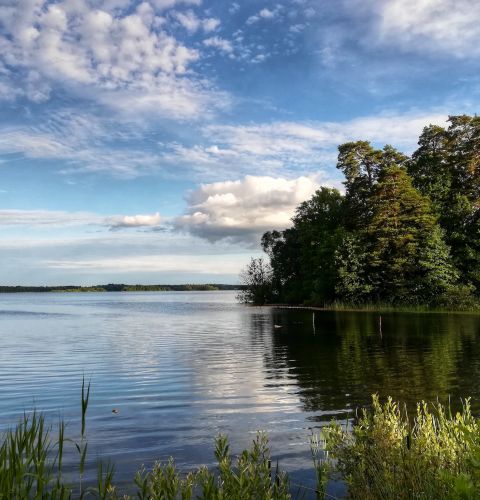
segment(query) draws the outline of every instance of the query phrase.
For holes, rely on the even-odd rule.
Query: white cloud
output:
[[[97,214],[86,212],[77,212],[42,210],[20,210],[12,209],[10,210],[0,210],[0,228],[10,228],[27,226],[36,229],[42,229],[66,227],[87,226],[99,226],[113,230],[127,229],[132,228],[158,228],[168,221],[158,213],[147,215],[102,216]]]
[[[368,140],[379,146],[388,142],[407,153],[413,152],[423,127],[431,123],[445,125],[446,114],[434,112],[395,114],[361,117],[345,122],[278,122],[242,125],[208,125],[198,130],[199,143],[189,146],[179,143],[143,142],[141,150],[138,144],[149,132],[137,122],[114,122],[107,118],[99,118],[91,114],[66,110],[60,113],[52,113],[47,122],[31,127],[0,127],[0,155],[20,155],[24,157],[43,160],[60,160],[65,162],[61,172],[68,174],[83,172],[107,172],[117,177],[128,178],[159,172],[168,177],[201,179],[205,182],[221,179],[230,179],[262,170],[265,175],[294,177],[300,169],[307,173],[328,169],[332,171],[336,160],[338,144],[354,140]]]
[[[164,10],[172,8],[182,4],[187,5],[193,5],[197,6],[201,5],[202,1],[203,0],[152,0],[153,5],[159,9],[164,9]]]
[[[88,117],[79,115],[77,119],[56,117],[53,123],[47,121],[47,125],[34,128],[22,127],[6,127],[0,130],[0,153],[5,155],[18,154],[27,158],[38,159],[62,160],[67,162],[62,171],[66,173],[106,171],[116,177],[129,178],[135,177],[151,171],[158,165],[159,159],[157,155],[140,150],[135,147],[124,149],[107,142],[122,135],[121,127],[117,124],[118,135],[114,130],[99,122],[92,116]],[[127,137],[132,132],[126,131]]]
[[[63,229],[48,228],[46,232],[18,231],[12,234],[8,228],[3,230],[0,242],[0,260],[4,263],[3,284],[45,285],[72,284],[91,284],[119,282],[128,283],[175,283],[236,282],[240,270],[249,259],[253,250],[220,243],[212,244],[205,240],[183,233],[164,232],[161,236],[151,231],[143,231],[134,233],[90,230],[82,232],[80,228],[68,233]]]
[[[225,39],[215,36],[216,37],[211,37],[207,39],[203,40],[203,44],[207,47],[211,47],[216,48],[219,50],[228,54],[231,54],[233,51],[233,47],[231,42]]]
[[[261,234],[267,230],[274,229],[283,229],[291,225],[291,219],[298,204],[309,198],[320,186],[323,180],[322,174],[304,176],[294,179],[276,178],[264,176],[247,176],[241,180],[203,184],[197,189],[191,193],[188,199],[189,209],[187,214],[176,219],[176,226],[181,229],[186,229],[193,234],[212,241],[224,239],[247,242],[258,245]]]
[[[150,272],[162,273],[164,272],[206,274],[213,275],[238,274],[240,267],[239,258],[234,255],[204,255],[200,256],[186,255],[175,255],[163,254],[160,259],[158,255],[139,255],[131,257],[104,258],[98,259],[68,259],[46,260],[41,263],[46,267],[52,269],[57,269],[65,271],[94,271],[98,273],[111,272],[121,273]]]
[[[0,67],[15,67],[17,80],[24,82],[16,94],[25,95],[36,102],[48,99],[52,86],[68,87],[72,91],[128,113],[147,112],[177,119],[188,119],[202,116],[208,110],[214,110],[226,105],[225,96],[217,92],[209,82],[195,75],[190,66],[201,57],[198,51],[181,43],[164,29],[165,20],[146,2],[136,5],[131,1],[125,2],[122,8],[106,7],[108,2],[100,3],[98,8],[92,8],[87,0],[62,0],[53,4],[43,0],[23,0],[0,11],[0,24],[2,31],[0,38]],[[178,14],[192,30],[200,28],[206,32],[213,31],[220,24],[216,18],[199,19],[189,10],[186,14]],[[13,75],[5,73],[0,90],[0,96],[15,98]],[[161,1],[159,6],[166,8],[176,3]]]
[[[253,169],[260,170],[269,175],[287,175],[291,178],[300,169],[305,172],[313,172],[329,168],[330,172],[336,161],[338,145],[348,141],[367,140],[379,146],[389,143],[407,153],[411,152],[415,149],[418,138],[424,127],[430,124],[445,125],[446,113],[422,113],[388,114],[362,117],[345,122],[276,122],[265,124],[239,125],[211,125],[204,128],[203,133],[206,144],[188,147],[178,144],[171,144],[170,149],[162,156],[167,163],[192,165],[196,170],[207,177],[214,168],[217,175],[231,176],[232,171],[242,174],[252,173]]]
[[[266,19],[271,19],[275,17],[275,11],[270,10],[266,8],[263,8],[259,13],[259,17]]]
[[[194,33],[200,29],[201,29],[207,33],[216,30],[220,24],[220,20],[216,18],[208,18],[202,19],[198,17],[192,10],[189,10],[185,12],[175,12],[174,15],[175,19],[190,33]]]
[[[237,2],[233,2],[229,8],[229,12],[230,14],[234,14],[240,10],[240,6]]]
[[[113,230],[144,227],[151,228],[159,227],[166,221],[158,212],[152,215],[140,215],[117,217],[108,218],[106,222]]]
[[[251,25],[261,20],[270,20],[276,18],[280,12],[282,7],[278,5],[272,10],[265,8],[261,9],[257,14],[250,16],[247,20],[247,24]]]
[[[351,9],[367,9],[369,18],[375,19],[375,26],[376,35],[382,43],[396,45],[412,51],[428,51],[435,54],[441,52],[446,53],[459,57],[478,57],[480,53],[480,3],[476,0],[387,0],[380,2],[376,0],[369,0],[361,3],[357,0],[346,0]]]
[[[104,218],[98,215],[86,212],[46,211],[48,210],[0,210],[0,227],[28,226],[38,228],[61,227],[67,227],[103,224]]]

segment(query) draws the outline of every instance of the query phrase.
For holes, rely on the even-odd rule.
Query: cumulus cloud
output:
[[[393,44],[414,51],[425,50],[436,53],[442,52],[459,57],[478,57],[480,53],[480,25],[478,21],[480,17],[480,3],[474,0],[387,0],[380,2],[373,0],[362,1],[356,0],[347,0],[347,4],[353,9],[367,10],[368,19],[374,19],[375,34],[382,43]]]
[[[188,200],[189,206],[188,213],[176,219],[175,224],[177,228],[187,230],[193,234],[212,241],[225,239],[250,243],[258,245],[259,238],[262,233],[271,229],[283,229],[291,225],[291,219],[298,204],[307,199],[318,189],[324,180],[322,174],[307,176],[302,176],[295,179],[276,178],[264,176],[247,176],[240,180],[204,184],[190,194]]]
[[[147,1],[137,5],[132,1],[124,1],[121,8],[106,1],[93,8],[87,0],[70,1],[64,0],[51,4],[46,0],[22,0],[18,2],[11,0],[10,5],[0,11],[0,61],[3,66],[15,68],[15,74],[5,74],[0,94],[12,98],[13,89],[21,83],[19,93],[35,101],[47,100],[52,86],[65,87],[125,112],[148,112],[176,119],[194,118],[206,111],[227,105],[225,96],[217,92],[207,80],[195,76],[190,67],[201,57],[198,51],[181,43],[164,29],[165,20]],[[194,31],[200,27],[207,32],[214,30],[220,22],[215,18],[199,19],[190,11],[185,14],[177,14],[188,28]],[[162,8],[172,7],[177,2],[157,0]]]
[[[140,228],[144,227],[149,228],[157,228],[161,226],[165,221],[158,212],[151,215],[140,215],[117,217],[113,217],[106,220],[112,230],[126,229],[131,228]]]

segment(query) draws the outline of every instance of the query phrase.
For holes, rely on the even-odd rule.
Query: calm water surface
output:
[[[213,463],[213,437],[221,432],[229,434],[234,453],[249,445],[257,429],[268,430],[274,456],[294,480],[313,487],[308,442],[311,431],[319,428],[333,418],[344,419],[357,407],[370,404],[370,394],[391,395],[411,406],[419,399],[451,401],[455,407],[461,397],[472,396],[474,411],[480,411],[480,316],[444,314],[382,314],[381,332],[378,313],[347,313],[313,312],[247,307],[236,304],[234,292],[166,292],[162,293],[0,294],[0,430],[14,424],[25,410],[43,409],[54,422],[59,415],[69,422],[68,433],[75,438],[79,434],[80,388],[83,373],[93,383],[87,424],[92,472],[97,456],[115,461],[118,482],[129,481],[140,466],[173,455],[182,470]]]

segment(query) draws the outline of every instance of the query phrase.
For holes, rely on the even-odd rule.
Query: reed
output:
[[[24,414],[22,419],[15,428],[7,431],[0,442],[0,500],[37,498],[61,500],[90,497],[104,499],[131,498],[118,493],[114,483],[114,465],[98,462],[96,484],[84,485],[84,477],[88,448],[86,419],[90,394],[90,386],[83,378],[81,392],[81,415],[80,438],[77,443],[65,435],[65,423],[60,419],[58,426],[58,434],[54,436],[52,427],[46,425],[45,416],[34,411],[30,415]],[[204,467],[183,477],[171,458],[166,464],[156,463],[151,470],[141,469],[135,476],[133,485],[136,489],[135,497],[140,499],[185,500],[196,498],[207,500],[230,499],[234,500],[255,499],[285,500],[290,498],[288,478],[284,472],[272,471],[267,434],[258,433],[250,448],[242,452],[235,460],[230,454],[228,439],[222,435],[217,438],[215,444],[215,454],[218,464],[217,470],[212,471]],[[78,482],[71,484],[64,481],[63,462],[65,446],[73,443],[79,457]]]
[[[469,399],[465,400],[462,411],[454,415],[441,404],[418,403],[416,414],[412,417],[389,397],[383,405],[375,395],[371,409],[360,412],[353,423],[341,425],[334,422],[323,428],[322,433],[311,437],[311,452],[317,480],[316,498],[328,498],[327,485],[331,477],[342,478],[347,484],[349,497],[369,500],[392,499],[467,499],[480,498],[480,420],[472,415]],[[91,386],[82,381],[80,439],[76,442],[66,437],[64,422],[60,420],[56,432],[47,424],[43,415],[34,411],[29,415],[25,414],[16,427],[6,432],[0,442],[0,500],[33,498],[63,500],[73,498],[128,499],[132,498],[118,492],[115,483],[115,470],[112,464],[98,463],[96,483],[85,484],[84,477],[88,446],[86,418]],[[279,470],[278,463],[273,469],[267,434],[258,432],[249,448],[234,457],[231,453],[227,436],[219,435],[215,442],[216,468],[203,467],[185,475],[178,470],[172,458],[165,463],[155,463],[151,469],[142,468],[135,476],[129,491],[135,491],[133,497],[142,500],[190,500],[194,498],[205,500],[284,500],[292,498],[291,484],[286,474]],[[65,446],[73,444],[79,456],[78,479],[70,483],[66,482],[63,470]]]
[[[379,312],[392,312],[415,313],[480,313],[480,305],[474,303],[450,305],[448,304],[435,306],[422,304],[394,304],[386,302],[376,302],[354,303],[345,302],[337,300],[333,302],[325,303],[320,309],[324,310],[339,311]]]

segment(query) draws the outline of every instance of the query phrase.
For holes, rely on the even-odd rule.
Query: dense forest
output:
[[[308,200],[298,206],[290,228],[280,231],[275,230],[264,233],[261,244],[269,259],[253,259],[242,274],[242,282],[249,287],[242,295],[243,301],[258,303],[286,303],[322,305],[338,301],[350,304],[376,303],[449,307],[468,307],[476,304],[480,291],[480,116],[450,116],[448,128],[431,125],[425,128],[419,139],[418,149],[409,157],[389,145],[377,150],[366,141],[350,142],[339,146],[337,167],[345,176],[345,195],[334,189],[323,187]]]

